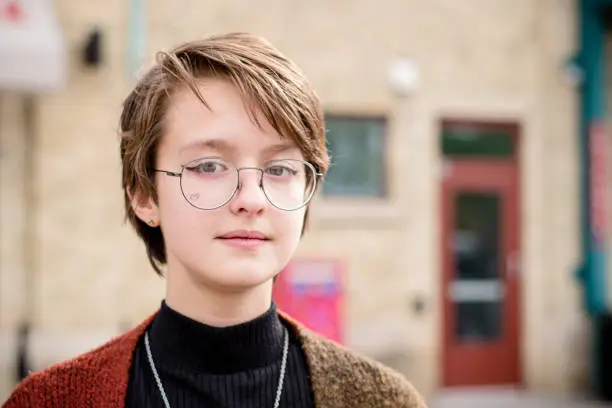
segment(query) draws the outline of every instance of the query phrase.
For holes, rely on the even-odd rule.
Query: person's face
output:
[[[159,220],[165,243],[169,275],[178,273],[192,281],[222,290],[243,290],[260,285],[272,279],[288,262],[296,250],[304,221],[305,207],[294,211],[281,210],[269,203],[260,185],[261,172],[249,169],[239,171],[240,187],[226,204],[216,209],[204,210],[195,207],[188,202],[208,204],[222,196],[222,188],[216,184],[216,173],[223,170],[222,160],[237,167],[263,167],[278,159],[304,159],[300,150],[290,138],[282,138],[262,116],[258,117],[260,126],[254,123],[248,114],[240,94],[232,84],[219,78],[203,81],[199,88],[210,110],[189,90],[185,89],[172,95],[164,126],[164,133],[157,152],[156,169],[179,172],[182,166],[199,158],[214,157],[213,161],[199,162],[196,172],[191,171],[191,180],[197,183],[198,177],[206,178],[210,184],[206,191],[190,191],[185,175],[182,180],[186,198],[181,189],[181,179],[157,172],[156,179],[158,198],[157,206],[150,200],[136,212],[146,222],[151,218]],[[250,234],[256,238],[244,237]]]

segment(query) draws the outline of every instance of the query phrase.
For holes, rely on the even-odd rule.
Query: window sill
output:
[[[348,224],[353,225],[356,223],[362,224],[367,223],[371,223],[376,226],[385,226],[394,224],[398,221],[400,217],[396,207],[392,201],[381,199],[361,199],[357,198],[349,199],[330,199],[318,198],[311,206],[310,213],[312,222],[318,227],[323,227],[336,226],[340,224]]]

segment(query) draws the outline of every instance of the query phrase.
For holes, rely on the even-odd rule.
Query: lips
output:
[[[230,240],[234,239],[237,240],[255,240],[266,241],[270,239],[267,235],[261,232],[252,230],[235,230],[237,231],[232,231],[222,235],[218,237],[219,239]]]
[[[230,247],[246,253],[253,253],[259,248],[265,245],[270,241],[270,237],[263,233],[258,231],[242,230],[237,230],[222,235],[216,238],[222,243]]]

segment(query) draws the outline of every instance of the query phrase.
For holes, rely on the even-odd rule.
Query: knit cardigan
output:
[[[132,358],[138,341],[153,319],[154,315],[133,329],[111,340],[102,346],[71,360],[51,366],[43,371],[31,374],[21,382],[3,406],[3,408],[72,408],[91,407],[120,408],[124,407]],[[405,408],[427,408],[421,396],[405,378],[398,373],[370,359],[358,355],[339,345],[316,334],[280,311],[282,321],[297,333],[307,361],[315,408],[378,408],[382,407]]]

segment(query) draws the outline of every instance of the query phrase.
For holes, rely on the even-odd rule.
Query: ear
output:
[[[159,210],[157,205],[156,205],[151,197],[143,195],[141,192],[133,192],[129,194],[130,200],[131,205],[134,211],[138,218],[146,224],[152,227],[156,227],[160,224],[159,215]]]

